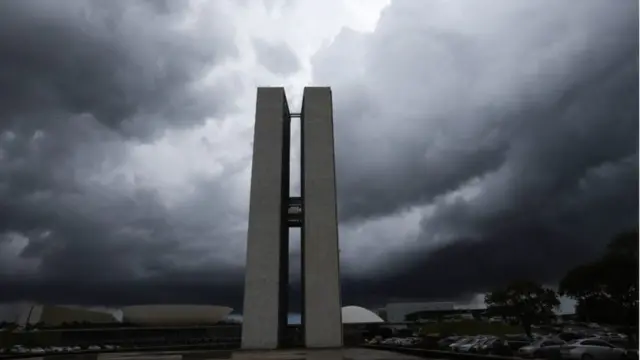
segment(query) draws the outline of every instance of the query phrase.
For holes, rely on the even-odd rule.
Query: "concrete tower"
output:
[[[247,349],[275,349],[283,344],[287,323],[289,227],[302,227],[302,285],[303,301],[302,320],[305,345],[312,348],[342,347],[342,330],[335,172],[332,101],[330,87],[308,87],[304,89],[302,111],[298,114],[290,113],[283,88],[258,88],[251,185],[242,338],[242,348]],[[300,118],[302,138],[301,159],[302,197],[291,198],[289,192],[290,126],[291,118]]]

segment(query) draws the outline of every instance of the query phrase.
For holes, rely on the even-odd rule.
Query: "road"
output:
[[[177,352],[111,353],[107,354],[72,356],[68,356],[64,359],[71,360],[198,360],[219,359],[242,360],[410,360],[425,359],[416,356],[406,355],[388,351],[358,348],[344,348],[346,349],[326,350],[307,350],[303,349],[287,350],[263,351],[207,351]],[[44,360],[55,359],[55,357],[31,357],[30,360]]]

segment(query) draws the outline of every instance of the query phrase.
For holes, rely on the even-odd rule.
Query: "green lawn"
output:
[[[500,323],[491,323],[473,320],[463,320],[458,322],[451,322],[429,323],[421,324],[421,333],[426,335],[434,333],[445,334],[472,335],[480,334],[493,335],[518,334],[523,332],[523,327]]]

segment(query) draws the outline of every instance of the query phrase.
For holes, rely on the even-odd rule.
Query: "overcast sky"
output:
[[[211,1],[109,0],[0,1],[0,302],[31,301],[115,306],[134,303],[210,303],[241,307],[256,86],[285,86],[291,108],[298,109],[304,85],[332,86],[334,99],[342,274],[344,303],[371,306],[393,299],[464,299],[521,277],[552,285],[571,267],[597,255],[611,235],[638,225],[638,2],[634,0],[490,0],[217,0]],[[297,234],[292,235],[292,260],[299,259]],[[299,144],[294,141],[293,169],[299,169]],[[293,174],[294,192],[299,190],[299,175]]]

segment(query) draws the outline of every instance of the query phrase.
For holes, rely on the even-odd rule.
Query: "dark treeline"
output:
[[[554,311],[560,305],[559,296],[566,296],[576,300],[576,320],[617,326],[633,338],[637,330],[638,320],[638,285],[639,281],[638,270],[639,265],[638,258],[639,246],[638,229],[616,235],[609,243],[603,255],[595,260],[581,265],[569,271],[561,281],[557,292],[532,281],[522,280],[515,281],[504,288],[498,289],[486,295],[485,300],[489,312],[495,315],[515,319],[522,325],[527,335],[531,336],[531,326],[548,323],[555,318]]]

